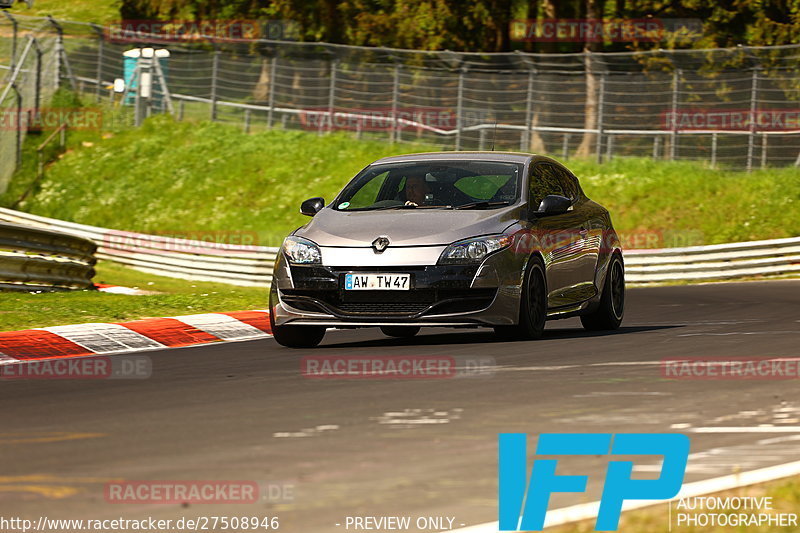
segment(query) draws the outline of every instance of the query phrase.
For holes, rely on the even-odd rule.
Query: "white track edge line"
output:
[[[751,471],[727,475],[694,482],[684,485],[678,495],[672,499],[689,498],[767,482],[800,474],[800,461],[789,462]],[[599,501],[595,501],[548,511],[545,523],[545,528],[553,527],[595,518],[599,508]],[[498,522],[495,521],[452,530],[449,532],[472,533],[498,533]],[[672,500],[629,500],[624,503],[622,510],[628,511],[667,503]]]

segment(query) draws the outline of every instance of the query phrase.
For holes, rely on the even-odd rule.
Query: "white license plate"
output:
[[[351,273],[345,275],[345,290],[409,290],[411,274],[369,274]]]

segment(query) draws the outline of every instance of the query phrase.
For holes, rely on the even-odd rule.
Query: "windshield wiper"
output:
[[[441,208],[445,208],[449,206],[424,205],[408,204],[400,204],[402,205],[385,206],[372,209],[365,209],[372,211],[377,210],[400,209],[422,209]]]
[[[510,205],[510,202],[506,201],[480,201],[476,202],[469,203],[454,207],[453,209],[477,209],[491,207],[495,206]]]

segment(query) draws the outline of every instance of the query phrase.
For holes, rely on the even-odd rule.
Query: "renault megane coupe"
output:
[[[617,329],[623,318],[625,289],[622,250],[607,210],[585,196],[575,175],[552,158],[520,153],[482,152],[443,152],[389,157],[373,162],[354,177],[329,205],[319,196],[302,202],[301,213],[314,218],[285,239],[275,264],[270,293],[270,321],[275,341],[290,348],[314,347],[321,342],[328,328],[380,327],[386,336],[411,337],[427,326],[491,327],[503,339],[535,339],[542,335],[546,320],[579,316],[584,327],[591,330]]]

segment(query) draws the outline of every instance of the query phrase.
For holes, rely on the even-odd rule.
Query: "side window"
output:
[[[553,170],[553,171],[558,177],[564,192],[563,196],[567,197],[574,201],[579,195],[579,186],[576,178],[569,173],[565,168],[555,165],[549,165]]]
[[[561,181],[551,165],[539,163],[532,168],[529,183],[530,190],[529,193],[529,200],[533,209],[537,209],[544,197],[550,195],[560,195],[565,196],[565,192],[562,187]]]

